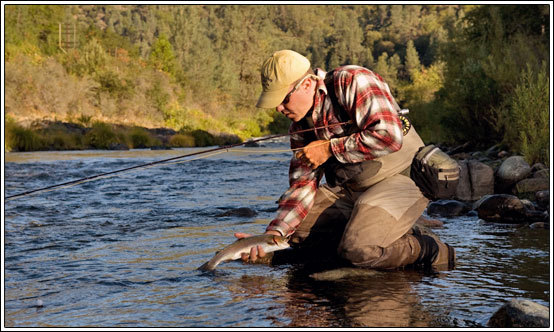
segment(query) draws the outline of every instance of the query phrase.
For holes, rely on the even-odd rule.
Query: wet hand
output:
[[[296,158],[306,163],[310,168],[315,169],[328,160],[332,155],[330,147],[330,141],[326,140],[318,140],[310,143],[300,151],[296,151]]]
[[[241,260],[245,262],[250,262],[255,263],[258,258],[262,258],[266,256],[265,252],[261,246],[255,246],[257,247],[252,247],[250,250],[250,254],[244,253],[241,254]],[[238,232],[233,235],[238,239],[244,238],[252,236],[252,234],[242,233]],[[268,231],[264,234],[280,235],[280,233],[275,231]]]

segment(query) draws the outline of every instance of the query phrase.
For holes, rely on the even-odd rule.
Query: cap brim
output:
[[[256,107],[261,108],[275,108],[281,104],[283,100],[286,96],[290,87],[287,86],[282,89],[270,91],[264,91],[262,92],[256,105]]]

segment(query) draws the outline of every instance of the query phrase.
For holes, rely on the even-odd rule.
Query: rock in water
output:
[[[430,203],[427,209],[427,214],[430,216],[453,217],[456,216],[463,215],[469,211],[470,209],[468,205],[462,202],[454,200],[441,200]]]
[[[227,211],[217,215],[216,217],[234,216],[239,217],[252,217],[257,215],[257,212],[249,208],[243,208],[245,207],[241,208],[231,209]]]
[[[487,324],[489,327],[510,328],[532,328],[549,327],[549,309],[546,307],[529,300],[519,299],[512,299],[511,301],[503,305],[489,320]]]
[[[525,222],[526,218],[526,210],[520,199],[517,196],[502,194],[490,195],[485,197],[481,202],[477,208],[479,218],[487,221],[505,223],[518,223]]]

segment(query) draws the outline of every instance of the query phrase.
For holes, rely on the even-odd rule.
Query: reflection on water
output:
[[[9,327],[465,327],[484,326],[488,318],[508,299],[525,298],[550,306],[550,235],[548,230],[524,228],[487,223],[472,217],[444,219],[445,228],[435,230],[446,242],[456,247],[459,264],[455,270],[436,272],[409,271],[379,272],[337,280],[314,280],[313,274],[337,267],[306,262],[286,261],[274,266],[255,265],[232,262],[222,264],[211,274],[195,270],[218,250],[234,241],[233,232],[261,233],[273,216],[278,198],[286,188],[289,153],[286,143],[272,143],[254,150],[244,148],[204,159],[192,160],[133,171],[62,189],[39,193],[5,202],[4,226],[5,306],[5,325]],[[179,149],[166,151],[135,150],[129,151],[90,151],[6,153],[5,196],[83,177],[181,155],[203,149]],[[220,216],[223,211],[246,206],[259,213],[254,217]]]

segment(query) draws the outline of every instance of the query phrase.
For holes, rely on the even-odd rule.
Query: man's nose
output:
[[[277,111],[281,113],[283,113],[283,112],[285,108],[281,103],[280,106],[279,104],[276,108],[276,112]]]

